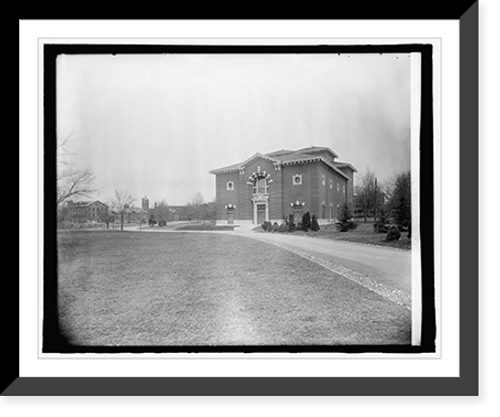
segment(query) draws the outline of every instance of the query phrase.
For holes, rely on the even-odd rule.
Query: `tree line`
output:
[[[365,173],[361,175],[355,187],[355,200],[356,208],[362,215],[366,223],[368,217],[373,217],[375,223],[386,223],[391,222],[396,224],[404,230],[409,230],[411,223],[411,175],[410,171],[401,172],[396,174],[390,179],[381,184],[378,183],[376,175],[368,169]]]

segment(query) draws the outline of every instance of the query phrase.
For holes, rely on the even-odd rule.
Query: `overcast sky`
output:
[[[206,202],[215,198],[215,178],[209,170],[243,161],[257,152],[265,153],[284,148],[295,149],[310,146],[328,146],[339,155],[339,160],[349,162],[362,174],[369,168],[381,182],[410,167],[410,54],[325,54],[320,55],[306,54],[265,55],[165,54],[158,55],[60,55],[57,64],[57,114],[58,132],[61,137],[70,136],[71,162],[78,167],[91,169],[96,177],[96,186],[102,190],[95,198],[107,203],[112,197],[115,189],[127,189],[136,199],[136,205],[140,205],[140,197],[147,196],[152,204],[163,199],[169,204],[186,204],[194,193],[201,192]]]

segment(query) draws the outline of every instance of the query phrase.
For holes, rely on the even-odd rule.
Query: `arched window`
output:
[[[268,183],[265,177],[259,177],[255,179],[254,184],[253,190],[254,194],[257,194],[268,193]]]

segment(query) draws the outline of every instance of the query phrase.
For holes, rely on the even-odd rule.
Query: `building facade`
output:
[[[67,206],[66,205],[69,218],[74,222],[78,223],[95,222],[101,222],[105,220],[109,212],[109,209],[107,205],[97,200],[95,201],[82,201],[78,202],[68,201]]]
[[[257,153],[243,162],[210,171],[216,178],[216,218],[219,223],[246,223],[260,224],[265,221],[280,222],[292,214],[297,222],[304,213],[308,212],[324,222],[333,221],[337,218],[341,205],[346,202],[352,207],[353,203],[353,177],[356,170],[350,163],[337,161],[338,155],[329,148],[315,146],[296,150],[281,150],[265,154]]]

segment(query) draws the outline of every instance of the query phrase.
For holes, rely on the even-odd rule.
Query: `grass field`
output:
[[[128,345],[301,345],[409,344],[411,336],[409,311],[318,265],[279,248],[256,241],[226,234],[107,232],[62,232],[58,234],[59,260],[58,292],[60,325],[71,343],[78,345],[124,346]]]

